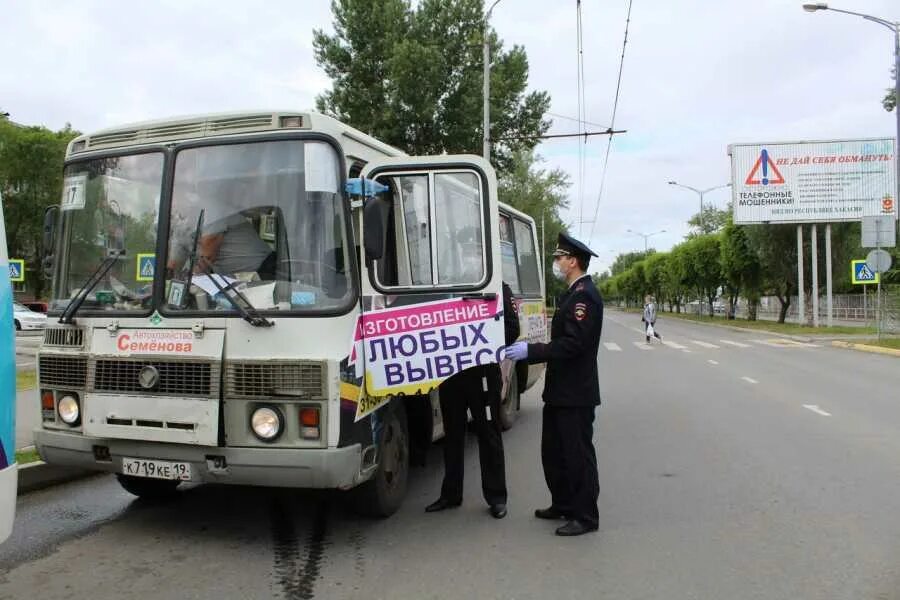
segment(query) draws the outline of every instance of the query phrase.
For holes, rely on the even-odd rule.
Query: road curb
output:
[[[859,351],[879,354],[891,356],[900,357],[900,349],[887,348],[863,344],[859,344],[845,341],[836,340],[832,342],[832,346],[835,347],[855,350]]]
[[[100,474],[103,472],[47,464],[42,461],[36,461],[18,465],[18,496],[60,484]]]

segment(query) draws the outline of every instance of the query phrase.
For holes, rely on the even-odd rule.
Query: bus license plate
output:
[[[172,480],[182,480],[187,481],[191,480],[191,467],[190,463],[173,462],[165,461],[128,458],[123,458],[122,463],[122,473],[126,475],[149,478]]]

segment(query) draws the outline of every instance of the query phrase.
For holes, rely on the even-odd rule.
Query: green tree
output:
[[[883,106],[886,111],[891,112],[897,108],[896,88],[890,88],[886,90],[886,93],[882,101]],[[897,74],[895,68],[892,68],[892,76],[896,81]]]
[[[738,298],[742,294],[748,299],[750,320],[756,320],[756,309],[761,295],[762,275],[760,262],[755,250],[751,245],[750,239],[745,227],[728,223],[722,232],[720,264],[729,301],[729,317],[734,318]]]
[[[776,296],[781,304],[779,322],[784,323],[791,301],[791,296],[797,292],[796,279],[797,258],[796,245],[796,226],[776,224],[747,226],[747,233],[752,246],[759,257],[762,277],[762,288],[764,293]]]
[[[610,268],[611,273],[613,276],[625,272],[636,263],[646,258],[656,251],[651,249],[645,252],[631,252],[618,255]]]
[[[567,194],[570,184],[568,175],[560,169],[549,170],[541,168],[541,158],[530,151],[521,150],[513,155],[510,170],[500,172],[499,182],[499,200],[531,216],[536,222],[538,229],[538,244],[543,234],[545,250],[543,261],[547,275],[546,288],[547,298],[555,296],[565,291],[565,284],[552,277],[552,256],[559,233],[566,229],[559,212],[568,207]],[[542,217],[545,230],[540,232]]]
[[[525,49],[517,45],[506,51],[493,29],[485,31],[482,0],[423,0],[413,7],[410,0],[332,0],[335,34],[314,30],[314,45],[317,62],[332,80],[332,88],[317,98],[318,109],[408,152],[419,155],[472,152],[480,154],[482,142],[482,40],[486,32],[493,52],[491,74],[491,115],[492,161],[501,171],[510,167],[517,151],[533,148],[550,123],[543,118],[550,105],[549,93],[538,91],[526,93],[529,67]]]
[[[668,266],[669,257],[668,253],[655,253],[647,257],[643,262],[645,275],[647,286],[647,291],[656,297],[658,303],[662,303],[665,299],[665,279]]]
[[[43,250],[41,246],[43,214],[47,207],[59,202],[62,186],[62,167],[68,142],[79,134],[68,125],[64,129],[55,132],[43,127],[23,127],[12,123],[5,118],[0,118],[0,191],[3,197],[3,208],[9,254],[14,257],[25,257],[29,286],[36,297],[42,297],[45,282],[40,264]]]
[[[706,204],[703,208],[702,228],[701,225],[700,213],[697,213],[688,220],[688,224],[691,226],[692,230],[687,236],[689,239],[701,235],[713,234],[722,231],[732,218],[731,209],[720,209],[710,204]]]
[[[670,309],[680,313],[688,287],[689,280],[687,254],[684,242],[676,246],[669,252],[666,267],[666,272],[663,280],[665,289],[665,293],[670,305]]]
[[[698,295],[698,300],[706,299],[709,307],[709,314],[713,315],[713,306],[718,290],[722,283],[722,277],[720,261],[720,243],[718,235],[702,235],[689,240],[685,243],[685,257],[687,269],[687,279],[688,287],[696,291]]]

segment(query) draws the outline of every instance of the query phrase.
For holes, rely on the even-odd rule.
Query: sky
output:
[[[628,131],[614,138],[601,196],[606,138],[549,140],[537,147],[546,168],[560,168],[572,176],[568,210],[562,215],[573,233],[598,253],[590,271],[604,271],[619,253],[643,249],[644,238],[628,232],[666,232],[650,237],[650,246],[665,251],[682,240],[688,229],[686,221],[700,209],[697,194],[666,184],[671,180],[701,189],[729,183],[731,174],[727,146],[732,143],[894,136],[896,119],[879,102],[892,82],[893,38],[887,29],[856,17],[825,11],[809,14],[795,0],[633,0],[615,128]],[[0,106],[16,122],[59,129],[67,123],[85,132],[138,120],[227,110],[313,108],[316,95],[329,88],[329,80],[313,59],[312,29],[332,30],[329,0],[247,2],[234,0],[160,0],[138,3],[85,0],[2,0],[0,27]],[[578,117],[576,1],[500,0],[490,20],[506,46],[524,45],[530,64],[529,88],[550,92],[553,114]],[[582,0],[585,118],[606,128],[611,120],[628,0]],[[844,0],[830,5],[900,21],[900,4],[895,0]],[[705,200],[723,209],[731,196],[727,188],[708,193]],[[555,117],[551,133],[577,132],[578,122]],[[585,153],[584,186],[579,177],[579,145]]]

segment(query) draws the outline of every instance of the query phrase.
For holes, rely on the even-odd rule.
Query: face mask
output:
[[[561,268],[558,262],[554,261],[552,265],[552,271],[554,276],[559,280],[564,281],[566,277]]]

